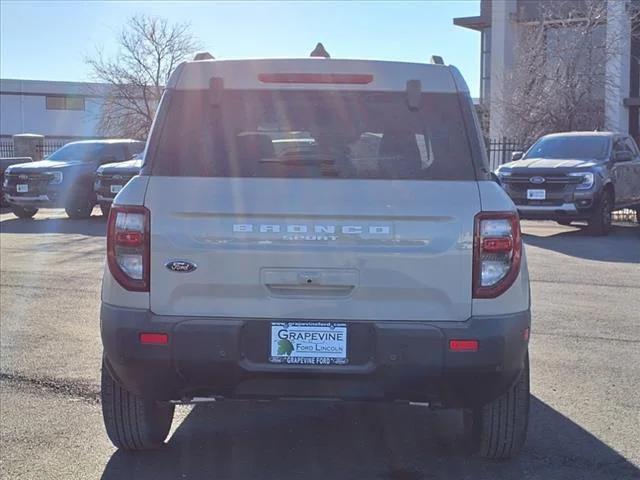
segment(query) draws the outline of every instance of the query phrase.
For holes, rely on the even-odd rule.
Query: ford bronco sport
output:
[[[142,170],[116,196],[108,219],[107,262],[102,286],[101,331],[103,344],[102,405],[107,434],[117,447],[132,450],[160,447],[170,430],[175,404],[202,400],[308,398],[393,401],[463,409],[473,444],[485,458],[507,458],[519,452],[525,440],[529,407],[528,345],[530,322],[529,280],[515,205],[491,177],[467,85],[456,68],[446,65],[310,58],[236,61],[198,60],[181,64],[170,77],[150,135]]]

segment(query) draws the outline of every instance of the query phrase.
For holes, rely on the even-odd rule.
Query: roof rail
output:
[[[203,52],[196,52],[193,58],[193,61],[209,60],[213,60],[215,59],[212,54],[206,51],[201,51]]]
[[[442,57],[437,55],[432,55],[430,59],[430,63],[433,64],[440,65],[444,65],[444,61]]]

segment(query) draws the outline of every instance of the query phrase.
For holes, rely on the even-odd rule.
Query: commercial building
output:
[[[100,137],[97,126],[103,102],[104,94],[107,90],[105,85],[90,83],[30,80],[0,79],[0,138],[8,139],[14,134],[25,133],[32,133],[44,135],[48,139],[66,141]]]
[[[562,2],[551,0],[480,0],[480,15],[474,17],[456,18],[453,24],[481,32],[481,72],[480,101],[489,111],[489,137],[500,138],[505,134],[505,120],[500,102],[492,101],[492,93],[507,91],[505,81],[517,58],[519,41],[524,28],[543,22],[541,11],[543,3],[572,8],[574,12],[587,5],[586,0],[573,0]],[[640,42],[631,32],[640,30],[638,16],[631,13],[639,4],[639,0],[601,0],[606,6],[606,19],[602,21],[600,38],[607,53],[602,71],[607,85],[592,101],[603,101],[604,117],[603,129],[628,132],[640,141],[640,70],[638,64],[640,53]],[[563,35],[572,35],[575,30],[570,25],[585,20],[578,15],[571,17],[570,22],[548,22],[548,29],[549,37],[554,36],[556,41]],[[545,55],[554,55],[553,49],[549,48]],[[608,48],[616,41],[616,49]],[[558,31],[563,25],[566,31]]]

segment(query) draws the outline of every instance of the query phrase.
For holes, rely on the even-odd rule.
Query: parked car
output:
[[[33,160],[29,157],[7,157],[3,158],[0,158],[0,185],[4,185],[5,171],[9,166],[22,163],[30,162]],[[5,208],[6,201],[4,193],[0,192],[0,206]]]
[[[143,163],[143,153],[133,155],[133,158],[124,162],[111,163],[100,166],[96,172],[95,176],[94,187],[98,203],[104,216],[108,216],[111,204],[117,194],[130,179],[139,173]]]
[[[504,188],[513,200],[522,218],[553,220],[566,226],[575,221],[587,221],[589,229],[594,235],[606,235],[610,229],[612,218],[612,211],[623,208],[634,208],[640,212],[640,153],[634,139],[627,135],[609,132],[569,132],[543,136],[531,146],[526,153],[514,152],[513,161],[499,167],[496,172]]]
[[[107,263],[102,284],[101,333],[104,349],[101,391],[103,417],[111,442],[126,451],[160,447],[171,427],[175,404],[201,399],[243,398],[247,399],[312,398],[416,402],[434,407],[465,408],[472,425],[474,445],[487,458],[506,458],[516,454],[524,444],[530,402],[528,348],[530,321],[529,281],[516,208],[503,189],[488,176],[486,157],[468,88],[455,66],[329,59],[284,59],[280,60],[196,61],[182,63],[170,77],[154,123],[141,173],[125,185],[113,202],[107,229]],[[304,140],[285,147],[278,139],[291,132],[304,132]]]
[[[64,208],[69,218],[82,218],[90,216],[93,209],[97,202],[93,187],[94,173],[100,165],[127,160],[144,149],[144,143],[136,140],[119,139],[115,140],[89,140],[68,143],[41,161],[13,165],[7,168],[3,185],[5,196],[14,214],[20,218],[29,218],[34,216],[39,208]]]

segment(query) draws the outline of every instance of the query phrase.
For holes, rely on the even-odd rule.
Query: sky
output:
[[[447,64],[457,65],[467,81],[473,96],[478,96],[479,88],[480,33],[452,25],[454,17],[479,15],[479,0],[390,2],[338,2],[288,1],[266,2],[160,1],[20,1],[0,0],[0,78],[49,80],[92,81],[91,73],[84,60],[99,48],[109,55],[117,52],[116,37],[128,18],[139,13],[161,16],[177,22],[189,22],[193,33],[216,58],[306,57],[320,40],[332,57],[428,62],[432,54],[442,56]]]

